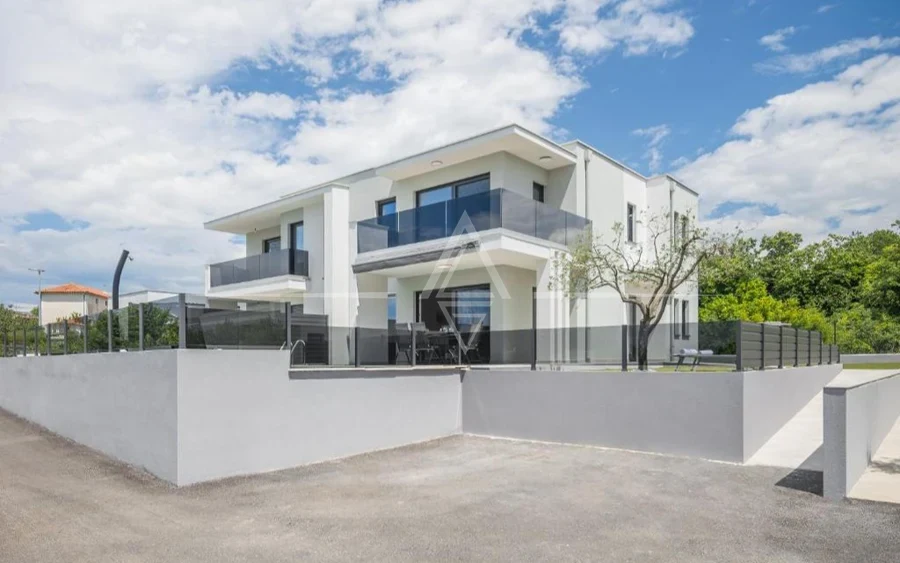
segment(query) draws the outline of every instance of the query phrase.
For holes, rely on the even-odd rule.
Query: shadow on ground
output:
[[[900,474],[900,458],[891,458],[874,461],[874,459],[870,464],[870,468],[881,473],[894,474]]]
[[[814,460],[819,460],[822,455],[823,446],[819,446],[800,466],[789,473],[777,482],[776,486],[795,490],[819,496],[823,496],[824,492],[824,481],[823,472],[819,470],[807,469],[807,467],[811,467]]]

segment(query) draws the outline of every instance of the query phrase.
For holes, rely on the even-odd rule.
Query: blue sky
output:
[[[701,193],[701,213],[709,222],[762,234],[788,228],[813,240],[829,233],[885,227],[900,216],[900,199],[893,180],[900,175],[900,4],[886,1],[668,0],[415,0],[384,2],[377,0],[199,0],[190,4],[165,0],[150,7],[140,1],[58,0],[30,8],[10,2],[0,28],[5,44],[0,93],[0,263],[0,303],[30,301],[35,283],[28,267],[46,267],[48,284],[75,281],[107,289],[121,247],[133,252],[124,287],[202,291],[203,265],[240,254],[240,239],[202,230],[202,222],[322,181],[514,121],[557,140],[581,139],[646,174],[672,171]]]

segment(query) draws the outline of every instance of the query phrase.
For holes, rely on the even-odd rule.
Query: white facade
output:
[[[572,299],[550,285],[556,262],[568,253],[567,242],[579,220],[589,219],[593,236],[611,232],[614,224],[627,222],[628,206],[633,205],[638,218],[654,212],[697,217],[697,194],[669,176],[645,177],[579,141],[559,145],[513,125],[285,196],[276,201],[206,223],[207,228],[246,236],[247,262],[237,266],[262,273],[232,276],[232,268],[213,265],[207,273],[207,296],[286,301],[303,305],[303,313],[328,315],[330,327],[387,328],[389,296],[395,296],[397,324],[422,320],[420,292],[442,288],[475,287],[490,290],[491,360],[503,361],[517,335],[508,332],[531,329],[533,315],[539,329],[582,327],[608,327],[613,330],[628,322],[628,310],[613,290],[598,290],[581,299]],[[473,216],[494,222],[459,236],[437,236],[419,230],[459,210],[459,203],[417,208],[417,198],[424,202],[423,190],[450,185],[473,177],[481,190],[491,190]],[[602,347],[610,332],[599,331],[567,334],[552,332],[538,344],[558,355],[590,360],[591,349]],[[277,265],[280,255],[263,256],[267,240],[278,239],[282,250],[290,247],[293,224],[303,221],[303,248],[308,254],[308,272],[300,273],[286,257]],[[687,322],[697,322],[697,287],[681,288],[674,298],[687,301]],[[400,215],[378,218],[379,203],[391,200]],[[692,339],[680,337],[669,349],[690,347]],[[636,244],[646,243],[642,225],[636,225]],[[536,185],[543,186],[543,203],[534,203]],[[676,320],[674,306],[669,308],[667,323]],[[467,184],[452,189],[454,194],[463,194]],[[532,290],[536,292],[536,311],[532,311]]]

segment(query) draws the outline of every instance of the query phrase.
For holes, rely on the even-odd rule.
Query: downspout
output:
[[[589,165],[591,158],[591,153],[590,149],[584,149],[584,202],[585,218],[588,218],[589,212]],[[585,325],[590,332],[590,321],[589,290],[585,297]],[[586,360],[590,361],[590,340],[588,337],[588,342],[586,346]],[[590,235],[593,239],[593,223],[592,221]]]
[[[670,238],[670,244],[674,246],[677,226],[674,222],[674,192],[675,188],[672,180],[667,178],[669,190],[669,218],[671,227]],[[673,357],[676,351],[675,346],[674,334],[676,318],[674,308],[674,301],[672,295],[669,296],[670,304],[670,319],[672,322],[672,326],[670,330],[670,358]]]

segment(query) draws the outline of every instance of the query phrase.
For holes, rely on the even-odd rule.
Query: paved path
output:
[[[834,503],[800,489],[810,485],[780,469],[751,467],[592,448],[461,437],[270,474],[175,489],[83,447],[67,442],[0,411],[0,561],[7,563],[62,561],[77,563],[117,562],[346,561],[516,561],[767,562],[896,562],[900,547],[900,507],[858,501]]]

